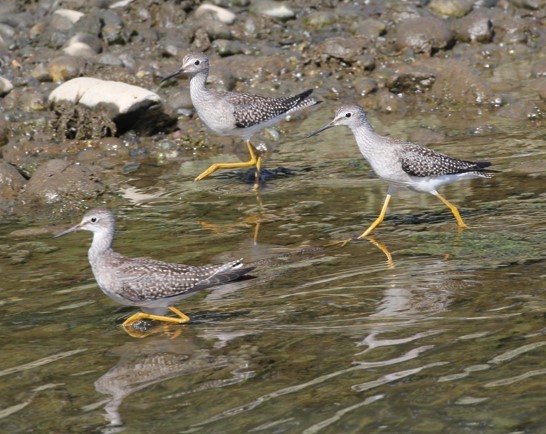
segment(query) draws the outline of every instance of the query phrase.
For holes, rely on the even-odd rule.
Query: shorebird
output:
[[[194,107],[201,120],[215,133],[225,136],[239,136],[245,140],[250,156],[250,160],[245,162],[214,164],[194,179],[201,180],[220,169],[245,168],[255,167],[255,188],[259,187],[259,178],[262,161],[261,153],[249,142],[253,135],[264,129],[273,125],[290,114],[321,102],[309,97],[314,90],[310,89],[293,96],[272,98],[248,93],[222,92],[205,86],[209,71],[209,59],[204,53],[190,53],[184,57],[181,68],[175,72],[163,78],[161,83],[181,74],[186,74],[190,79],[190,96]]]
[[[367,115],[363,108],[357,105],[344,105],[337,110],[332,121],[316,131],[308,135],[307,138],[316,135],[325,130],[340,125],[348,126],[352,131],[361,153],[379,177],[388,183],[387,195],[380,213],[376,220],[357,238],[367,237],[384,219],[392,194],[398,190],[406,188],[419,192],[429,193],[437,197],[449,208],[456,220],[460,229],[468,227],[461,218],[458,208],[438,193],[437,189],[444,185],[463,180],[477,178],[490,178],[496,170],[485,169],[490,166],[491,162],[478,162],[455,159],[413,143],[381,135],[375,132],[368,120]]]
[[[96,208],[86,212],[80,223],[54,236],[56,238],[78,230],[93,231],[93,240],[88,252],[88,258],[95,278],[101,290],[114,301],[123,305],[140,307],[143,311],[134,314],[123,323],[123,327],[128,327],[141,320],[146,319],[178,324],[189,322],[190,318],[172,305],[200,290],[232,281],[250,272],[254,267],[244,267],[242,259],[216,265],[195,266],[165,262],[148,258],[129,258],[114,251],[112,247],[115,231],[115,217],[110,211],[102,208]],[[179,317],[164,316],[168,309]]]

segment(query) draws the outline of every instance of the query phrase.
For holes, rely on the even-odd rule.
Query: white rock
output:
[[[148,105],[156,104],[161,102],[161,98],[155,93],[143,88],[121,82],[107,81],[89,77],[80,77],[68,81],[62,84],[52,91],[49,97],[49,102],[56,102],[67,101],[76,104],[81,104],[90,108],[93,108],[100,104],[110,105],[116,109],[112,115],[123,114],[131,112],[141,107]]]
[[[211,13],[215,14],[220,21],[226,24],[231,24],[236,20],[236,15],[232,12],[224,8],[215,5],[207,4],[201,4],[195,12],[195,17],[201,16],[207,13]]]
[[[78,11],[67,9],[57,9],[54,13],[68,20],[73,24],[77,22],[80,18],[84,16],[84,13]]]
[[[0,97],[3,97],[7,95],[13,88],[13,84],[8,80],[2,77],[0,77]]]
[[[111,9],[122,8],[128,5],[134,1],[132,0],[122,0],[110,5],[110,7]]]
[[[88,59],[94,57],[96,54],[94,50],[88,45],[82,42],[74,42],[68,46],[63,49],[64,53],[71,56],[84,58]]]
[[[284,3],[271,0],[255,0],[251,7],[251,11],[260,14],[276,18],[282,20],[287,20],[295,17],[295,12],[289,7]]]

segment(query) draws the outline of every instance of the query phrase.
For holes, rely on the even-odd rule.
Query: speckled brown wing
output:
[[[242,271],[242,260],[233,261],[225,264],[200,266],[191,266],[182,264],[170,263],[144,258],[137,258],[133,260],[129,259],[117,268],[120,278],[124,297],[136,303],[148,300],[156,300],[174,297],[196,290],[202,289],[237,278],[241,273],[230,273],[233,269]],[[220,279],[223,274],[231,275],[231,279]]]
[[[272,98],[244,93],[234,93],[226,94],[226,100],[234,106],[234,115],[237,128],[248,128],[275,118],[279,116],[286,115],[294,111],[317,104],[317,100],[307,98],[314,91],[311,89],[294,96],[276,98]]]
[[[478,162],[455,159],[420,146],[412,144],[405,144],[400,155],[402,169],[409,175],[419,177],[438,176],[471,172],[484,173],[484,169],[492,164],[488,162]]]

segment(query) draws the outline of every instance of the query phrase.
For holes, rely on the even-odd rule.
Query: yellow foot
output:
[[[326,244],[325,247],[342,247],[346,246],[349,242],[353,241],[353,238],[349,238],[349,239],[342,240],[331,242]]]
[[[122,325],[124,327],[130,327],[136,322],[146,319],[159,321],[176,324],[181,324],[189,322],[190,318],[179,310],[173,307],[168,307],[169,311],[170,310],[179,316],[179,318],[176,318],[158,315],[149,314],[142,312],[138,312],[133,315],[126,320]]]
[[[211,174],[218,170],[223,169],[245,168],[256,167],[256,172],[257,176],[256,181],[259,185],[259,173],[261,166],[261,157],[259,153],[249,141],[247,141],[247,145],[250,155],[250,160],[246,162],[228,163],[219,163],[211,165],[210,167],[198,176],[196,177],[194,181],[199,181],[205,178]],[[254,188],[257,189],[256,185]]]
[[[134,338],[138,338],[140,339],[159,334],[163,334],[170,339],[174,339],[178,337],[182,334],[184,326],[179,324],[163,324],[165,325],[160,325],[146,329],[138,329],[134,327],[123,327],[124,331],[129,335]]]

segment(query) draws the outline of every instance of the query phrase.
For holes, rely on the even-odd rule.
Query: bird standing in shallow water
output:
[[[360,151],[377,175],[388,183],[387,195],[379,216],[358,238],[366,237],[382,222],[386,213],[392,194],[398,190],[406,188],[416,191],[429,193],[437,197],[450,209],[460,228],[468,227],[462,219],[456,206],[452,204],[436,191],[441,186],[466,179],[481,178],[490,178],[496,170],[485,169],[492,164],[488,162],[478,162],[455,159],[412,143],[377,134],[369,122],[366,113],[363,108],[357,105],[345,105],[337,110],[333,121],[307,136],[311,137],[329,128],[340,125],[348,126],[352,131]]]
[[[122,324],[125,328],[140,320],[148,319],[178,324],[189,322],[190,318],[171,305],[192,295],[197,291],[234,280],[250,272],[254,267],[243,268],[243,263],[241,259],[223,264],[199,266],[193,266],[160,261],[149,258],[128,258],[114,251],[112,246],[115,230],[115,218],[111,212],[102,208],[96,208],[87,212],[79,224],[58,234],[54,238],[79,230],[93,231],[93,240],[87,255],[95,278],[102,291],[113,300],[123,305],[140,307],[144,312],[135,313]],[[178,318],[164,316],[167,310],[174,312]]]
[[[181,74],[186,74],[190,79],[190,95],[192,103],[200,118],[211,130],[220,135],[233,136],[240,136],[245,140],[250,154],[250,160],[246,162],[213,164],[194,180],[198,181],[220,169],[245,168],[256,167],[255,188],[259,186],[259,178],[262,159],[260,152],[249,142],[253,135],[262,130],[273,125],[287,116],[304,108],[315,105],[320,102],[308,96],[314,91],[311,89],[294,96],[272,98],[248,93],[222,92],[205,87],[209,71],[209,59],[202,53],[190,53],[184,57],[181,69],[163,78],[161,83]]]

